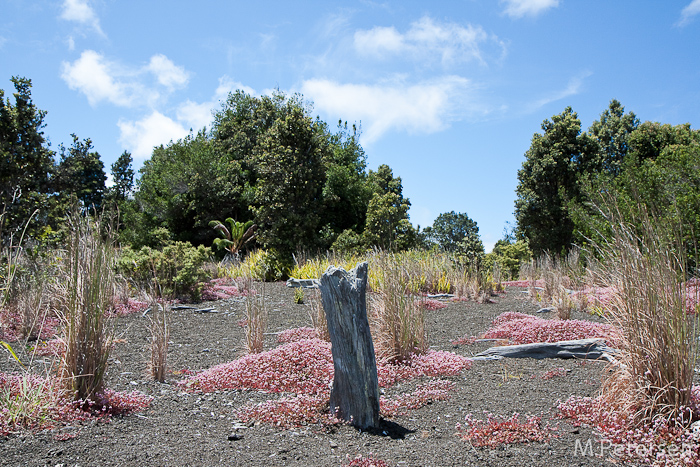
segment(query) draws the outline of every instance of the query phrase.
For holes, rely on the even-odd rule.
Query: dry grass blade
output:
[[[246,349],[249,354],[263,352],[264,334],[267,323],[267,310],[265,300],[265,294],[264,281],[259,284],[260,291],[253,290],[253,279],[251,275],[243,279],[246,299],[246,324],[245,329],[246,345]]]
[[[169,306],[165,304],[162,305],[152,298],[150,306],[152,311],[149,328],[151,335],[150,349],[151,351],[151,359],[149,369],[152,377],[155,381],[164,382],[167,368],[167,356],[169,336],[168,317]]]
[[[399,263],[393,257],[385,256],[379,266],[381,288],[371,303],[371,322],[373,329],[373,338],[377,357],[392,360],[408,360],[412,354],[419,354],[427,351],[427,342],[424,319],[424,309],[410,293],[410,285],[407,281]]]
[[[75,214],[70,218],[71,228],[66,255],[65,278],[62,284],[63,294],[61,308],[61,314],[64,326],[66,349],[62,363],[61,372],[68,390],[72,392],[76,400],[86,401],[103,391],[103,380],[107,366],[110,348],[110,334],[107,311],[111,308],[115,292],[114,269],[114,254],[111,245],[102,240],[97,231],[97,223]]]
[[[328,330],[325,312],[322,305],[320,291],[316,289],[310,294],[309,303],[309,314],[313,328],[317,331],[319,338],[327,342],[330,342],[330,338]]]
[[[607,244],[598,247],[603,259],[598,271],[600,281],[613,286],[616,290],[608,310],[613,323],[622,330],[624,355],[621,364],[603,386],[603,395],[607,401],[620,409],[636,414],[636,420],[645,421],[661,417],[671,421],[682,415],[681,407],[689,407],[696,356],[696,334],[697,314],[687,314],[686,309],[687,283],[684,256],[679,242],[669,241],[669,236],[662,226],[649,217],[643,208],[639,209],[638,229],[626,222],[614,204],[608,211],[613,237]]]

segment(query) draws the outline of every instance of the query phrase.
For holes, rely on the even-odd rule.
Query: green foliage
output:
[[[53,168],[53,153],[44,137],[43,130],[46,113],[35,106],[31,97],[31,80],[14,76],[11,80],[16,91],[13,95],[15,104],[4,98],[4,91],[0,89],[0,210],[6,214],[0,223],[0,239],[8,240],[13,235],[19,235],[34,212],[39,209],[42,214],[34,217],[27,231],[30,236],[41,233],[47,226],[50,220],[47,216],[50,196],[53,192],[50,185]]]
[[[484,248],[479,236],[479,230],[476,222],[469,218],[466,213],[456,213],[454,211],[447,213],[443,213],[438,216],[434,222],[432,227],[428,227],[424,231],[428,244],[437,245],[438,248],[452,255],[456,259],[466,265],[478,266],[484,255]]]
[[[210,277],[204,266],[211,257],[211,250],[203,246],[194,247],[188,242],[171,242],[160,250],[144,247],[137,251],[127,247],[122,248],[118,261],[118,269],[120,273],[144,287],[152,281],[165,297],[180,297],[198,300],[201,292],[201,284]]]
[[[569,106],[561,114],[552,117],[552,121],[546,120],[541,124],[545,134],[534,133],[531,145],[525,155],[526,159],[518,173],[517,198],[515,204],[515,214],[519,236],[528,239],[531,249],[537,254],[547,251],[559,253],[568,249],[573,241],[574,223],[568,210],[568,202],[582,200],[578,182],[581,174],[590,172],[597,159],[598,145],[594,139],[581,131],[581,124],[577,115]]]
[[[112,180],[114,185],[108,190],[108,197],[118,202],[127,200],[132,193],[134,186],[134,171],[132,167],[133,159],[131,155],[128,151],[124,151],[116,161],[111,166],[111,170]]]
[[[60,147],[61,155],[54,182],[55,188],[64,202],[70,204],[71,197],[75,197],[81,204],[83,208],[100,210],[105,192],[105,185],[106,177],[103,164],[98,153],[92,150],[92,141],[88,138],[81,142],[76,134],[72,134],[73,142],[69,149],[62,145]]]
[[[332,135],[321,122],[317,122],[322,130],[328,134],[330,150],[326,152],[323,162],[325,169],[325,181],[322,194],[322,204],[321,223],[329,234],[321,240],[321,249],[328,249],[344,232],[352,232],[358,235],[363,231],[365,224],[368,204],[372,194],[372,188],[367,182],[365,153],[359,143],[360,133],[356,126],[352,124],[352,132],[348,128],[347,123],[338,122],[338,132]]]
[[[226,250],[237,258],[240,250],[243,246],[254,238],[257,227],[252,221],[244,222],[238,222],[231,218],[227,218],[225,222],[230,226],[228,227],[219,221],[213,220],[208,224],[220,234],[222,238],[218,238],[214,240],[214,245],[220,250]]]
[[[507,279],[514,280],[518,279],[521,265],[529,261],[532,257],[532,253],[529,248],[526,240],[520,239],[514,241],[510,238],[497,241],[492,251],[485,256],[484,264],[487,269],[492,269],[494,264],[497,264],[501,272],[505,274]]]
[[[376,172],[369,171],[368,181],[374,192],[367,209],[366,225],[363,234],[364,245],[369,248],[374,247],[389,251],[400,251],[410,249],[416,244],[417,232],[410,222],[408,216],[408,211],[410,207],[410,201],[402,196],[402,185],[400,177],[394,177],[390,168],[386,165],[381,165]]]
[[[304,291],[302,287],[295,289],[293,299],[295,304],[303,304],[304,302]]]
[[[331,246],[331,250],[336,253],[353,255],[354,254],[360,254],[366,250],[361,235],[350,229],[346,229],[338,236]]]
[[[316,247],[320,225],[320,202],[325,177],[322,161],[329,148],[326,139],[314,127],[314,122],[307,116],[301,99],[297,96],[288,99],[276,95],[282,115],[272,122],[269,130],[259,137],[257,144],[253,151],[253,161],[258,179],[255,186],[253,210],[256,222],[260,227],[258,240],[264,248],[275,251],[280,261],[285,262],[299,249]]]
[[[138,182],[138,190],[134,197],[142,212],[137,220],[140,231],[133,236],[147,242],[149,237],[146,233],[157,227],[165,227],[170,231],[174,239],[180,241],[189,241],[196,244],[211,244],[215,234],[208,226],[211,219],[232,217],[240,219],[246,217],[247,208],[240,205],[242,189],[241,176],[236,165],[230,162],[225,154],[220,153],[204,132],[200,132],[168,145],[156,148],[150,160],[146,161],[140,171],[141,176]]]

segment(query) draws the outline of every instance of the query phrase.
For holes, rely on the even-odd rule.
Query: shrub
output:
[[[137,251],[131,250],[128,246],[121,250],[118,262],[118,270],[123,274],[144,287],[154,280],[156,285],[164,296],[181,297],[196,300],[200,299],[202,282],[208,279],[209,275],[204,267],[206,261],[211,258],[211,250],[203,246],[194,247],[188,242],[171,242],[160,250],[156,250],[149,247],[143,247]]]

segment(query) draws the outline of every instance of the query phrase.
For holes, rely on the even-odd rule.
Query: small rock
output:
[[[333,450],[334,449],[338,447],[338,444],[332,440],[330,442],[330,446]]]
[[[237,434],[231,434],[229,435],[228,436],[228,440],[231,441],[238,441],[243,439],[244,438],[243,435]]]

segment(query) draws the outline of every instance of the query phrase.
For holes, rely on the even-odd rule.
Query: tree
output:
[[[377,172],[370,171],[368,178],[368,183],[374,192],[367,209],[366,223],[363,235],[364,242],[367,247],[373,246],[392,251],[400,251],[413,247],[416,242],[416,232],[409,220],[408,213],[410,206],[410,201],[402,196],[402,185],[400,177],[394,178],[392,170],[386,165],[379,165]]]
[[[71,134],[74,142],[67,150],[64,145],[60,145],[61,157],[56,176],[55,185],[56,189],[65,200],[74,195],[84,208],[100,210],[106,189],[105,184],[107,178],[104,169],[104,165],[100,158],[100,154],[93,150],[92,141],[88,138],[81,142],[77,135]]]
[[[596,161],[597,145],[593,139],[581,131],[581,124],[576,113],[569,106],[561,114],[553,116],[552,121],[546,120],[541,124],[545,134],[533,134],[531,145],[525,155],[526,159],[518,173],[517,198],[515,204],[515,213],[519,237],[528,239],[531,248],[536,255],[544,252],[561,253],[569,248],[574,237],[574,224],[568,208],[569,201],[580,202],[583,196],[579,188],[580,174],[590,172]]]
[[[111,172],[113,185],[109,191],[114,200],[119,202],[128,199],[132,193],[134,185],[134,176],[135,174],[132,165],[133,160],[131,155],[128,151],[124,151],[116,161],[111,166]]]
[[[14,76],[11,80],[16,91],[13,95],[15,104],[4,98],[4,91],[0,89],[0,213],[5,213],[0,222],[0,232],[13,234],[23,227],[36,209],[40,209],[42,214],[34,217],[30,229],[30,233],[36,233],[36,229],[47,226],[49,220],[46,214],[46,209],[51,191],[50,180],[52,174],[54,153],[50,150],[43,134],[45,112],[35,106],[31,97],[31,80]]]
[[[597,171],[613,176],[619,175],[623,162],[629,151],[630,145],[630,135],[639,126],[639,121],[633,112],[625,113],[622,105],[618,100],[612,99],[607,110],[601,113],[599,120],[593,122],[588,132],[598,143],[598,150]]]
[[[259,225],[258,241],[266,248],[275,250],[283,261],[291,260],[293,253],[301,249],[310,249],[318,246],[318,234],[320,227],[320,217],[319,213],[325,176],[322,162],[330,148],[321,132],[316,131],[314,122],[307,114],[299,95],[279,101],[278,115],[269,128],[259,139],[253,150],[252,160],[257,178],[255,186],[253,210],[255,222]]]
[[[215,233],[208,226],[212,219],[233,217],[241,212],[239,202],[243,186],[241,175],[229,162],[227,155],[218,151],[204,132],[198,132],[168,145],[155,148],[152,156],[141,168],[135,200],[141,210],[140,230],[135,236],[139,243],[146,244],[157,239],[150,234],[160,228],[167,228],[174,240],[191,242],[195,244],[210,244],[215,237]],[[251,217],[246,208],[239,219],[246,221]]]
[[[430,240],[436,243],[444,250],[448,252],[453,252],[457,250],[464,239],[468,237],[479,237],[479,230],[476,222],[471,219],[466,213],[456,213],[452,211],[448,213],[443,213],[438,216],[434,222],[430,230]]]
[[[349,130],[347,123],[338,122],[338,130],[335,134],[331,134],[323,122],[317,121],[319,130],[325,132],[329,141],[330,150],[326,152],[323,162],[325,173],[325,181],[322,193],[322,205],[320,223],[322,230],[321,247],[327,249],[336,241],[341,233],[347,231],[346,237],[352,232],[356,236],[363,232],[365,225],[368,205],[373,191],[367,182],[366,163],[366,157],[364,151],[359,143],[360,132],[354,124]]]

